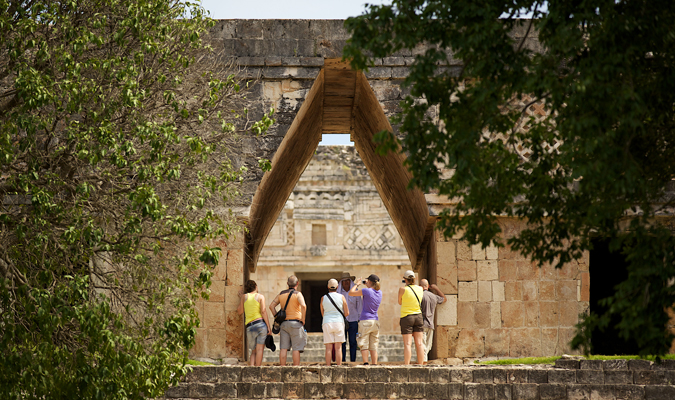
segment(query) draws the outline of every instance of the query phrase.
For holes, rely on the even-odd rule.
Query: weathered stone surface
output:
[[[435,383],[442,384],[449,383],[450,381],[449,371],[448,368],[442,367],[438,368],[434,367],[429,369],[429,381]]]
[[[513,385],[512,388],[513,400],[534,400],[539,399],[539,386],[536,384],[522,384],[518,385]]]
[[[346,383],[342,385],[343,395],[345,399],[361,399],[365,398],[366,392],[366,385],[359,383]]]
[[[636,385],[615,385],[614,390],[615,400],[641,400],[645,399],[645,387]]]
[[[237,384],[236,382],[237,394],[237,398],[245,398],[243,399],[251,398],[251,389],[252,385],[253,384],[249,383],[238,382]],[[203,396],[206,397],[213,397],[211,396]]]
[[[460,383],[451,383],[447,384],[448,394],[448,395],[447,399],[452,400],[464,400],[464,384]]]
[[[510,356],[515,357],[531,356],[536,357],[541,356],[541,345],[540,330],[537,328],[523,328],[511,332],[510,352]]]
[[[528,371],[528,383],[548,383],[548,371],[544,370],[533,369],[533,370]]]
[[[250,394],[251,398],[256,399],[258,399],[267,398],[266,387],[267,387],[266,383],[252,383],[251,385]]]
[[[474,373],[473,382],[478,383],[493,383],[494,381],[493,373],[493,369],[487,368],[478,368],[474,370]]]
[[[489,281],[478,281],[478,301],[487,303],[492,301],[492,283]]]
[[[241,382],[261,382],[261,368],[257,367],[243,367],[241,371]]]
[[[498,261],[494,260],[486,260],[484,261],[477,261],[477,279],[486,281],[499,280],[499,274]]]
[[[567,389],[565,385],[557,384],[539,384],[540,398],[542,400],[567,400]]]
[[[586,385],[568,385],[567,390],[568,400],[590,400],[591,398],[590,386]]]
[[[508,356],[510,353],[509,348],[511,331],[507,329],[485,329],[485,354],[489,357],[499,357]]]
[[[582,384],[593,384],[597,385],[600,384],[604,384],[604,375],[603,371],[595,370],[582,370],[576,370],[577,383]]]
[[[575,371],[563,370],[548,370],[548,382],[552,384],[576,384],[576,375]]]
[[[477,268],[476,261],[470,260],[458,260],[457,263],[457,279],[460,281],[475,281],[477,277]]]
[[[188,397],[189,395],[189,391],[190,385],[186,384],[180,384],[177,386],[169,387],[165,392],[164,396],[167,398],[171,399],[176,398],[181,398]]]
[[[406,399],[418,399],[425,398],[425,389],[426,383],[404,383],[400,385],[400,397]]]
[[[318,383],[304,383],[304,398],[308,398],[312,399],[323,398],[325,397],[324,388],[326,384]]]
[[[389,382],[391,377],[392,373],[390,369],[380,368],[372,369],[368,370],[368,382]]]
[[[580,367],[580,360],[570,359],[559,359],[555,361],[555,368],[575,369],[579,369]]]
[[[512,384],[527,383],[528,376],[527,371],[528,370],[517,369],[519,370],[509,370],[507,374],[508,383]]]
[[[482,330],[469,329],[460,330],[455,356],[464,358],[469,357],[473,358],[476,357],[483,357],[485,353],[484,336]]]
[[[494,384],[465,383],[465,400],[494,400]]]
[[[594,399],[601,400],[614,400],[614,393],[613,386],[607,385],[591,385],[590,388],[591,399],[596,400]]]
[[[430,399],[448,399],[448,385],[444,383],[427,383],[425,389],[425,398]]]
[[[218,398],[237,398],[237,383],[219,383],[214,385],[214,388],[212,393],[213,397]]]
[[[391,372],[390,377],[390,382],[401,383],[407,383],[409,378],[409,372],[408,368],[392,368],[388,370]]]
[[[605,384],[609,385],[610,384],[629,384],[633,383],[633,371],[613,370],[607,370],[603,372],[605,376],[604,375]]]
[[[497,384],[498,383],[499,383],[503,384],[508,383],[508,379],[507,372],[505,369],[494,369],[493,372],[493,382]]]
[[[496,384],[494,387],[495,396],[495,400],[512,400],[512,385],[508,384]]]
[[[650,385],[645,387],[645,398],[652,400],[670,400],[675,399],[675,386],[668,385],[664,385],[654,386]]]
[[[658,385],[667,384],[666,378],[665,371],[638,370],[640,371],[634,371],[634,383],[640,385]]]
[[[356,367],[347,369],[346,382],[366,382],[367,378],[367,368],[363,367]]]
[[[458,324],[458,303],[456,295],[446,295],[446,302],[437,306],[435,311],[436,317],[436,326],[452,326]],[[440,355],[437,356],[441,357]]]
[[[409,371],[409,382],[414,383],[424,382],[428,382],[430,374],[429,373],[429,369],[427,368],[411,368]]]
[[[580,369],[585,370],[603,370],[603,361],[601,360],[580,360]]]
[[[637,359],[635,360],[628,360],[628,369],[633,370],[647,370],[651,369],[652,362],[648,360],[645,360]]]
[[[450,381],[455,383],[473,382],[473,371],[470,369],[450,369]]]
[[[324,394],[326,398],[344,398],[343,393],[343,384],[341,383],[329,383],[324,385]]]
[[[287,382],[283,384],[283,398],[293,398],[300,399],[304,398],[304,383],[299,382],[293,383]],[[239,397],[243,397],[240,393]]]

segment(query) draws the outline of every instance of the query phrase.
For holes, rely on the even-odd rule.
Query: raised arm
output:
[[[430,284],[432,285],[429,285],[429,291],[430,291],[438,296],[442,297],[443,301],[439,304],[441,304],[447,301],[447,299],[443,292],[434,284]]]
[[[359,290],[359,284],[357,283],[355,284],[354,284],[348,293],[349,296],[355,297],[362,296],[362,292],[360,288]],[[356,282],[360,282],[362,281],[360,277]]]

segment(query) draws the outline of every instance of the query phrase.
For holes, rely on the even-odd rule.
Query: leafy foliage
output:
[[[199,320],[192,306],[200,294],[207,295],[213,265],[217,263],[222,249],[203,245],[213,238],[231,238],[238,226],[228,206],[236,197],[244,169],[234,169],[227,152],[243,134],[263,134],[274,120],[267,114],[259,121],[250,121],[241,106],[244,86],[235,79],[232,67],[213,57],[204,38],[213,21],[205,17],[202,6],[180,0],[92,0],[46,1],[0,0],[0,353],[0,397],[9,399],[78,398],[134,399],[160,396],[168,385],[177,383],[186,371],[187,349],[192,346]]]
[[[581,325],[572,344],[590,350],[591,329],[617,329],[622,337],[636,339],[642,355],[667,353],[675,336],[666,328],[675,298],[671,277],[675,276],[675,242],[669,217],[673,212],[672,181],[675,171],[673,130],[675,126],[675,51],[675,3],[668,1],[625,0],[545,1],[394,0],[392,5],[371,6],[364,15],[347,20],[346,26],[354,34],[344,53],[359,70],[373,65],[372,57],[384,57],[409,48],[416,55],[405,83],[412,94],[402,103],[403,113],[397,122],[403,138],[381,133],[382,148],[392,150],[400,142],[413,176],[412,185],[459,200],[454,208],[444,210],[438,223],[447,237],[459,232],[472,244],[493,242],[510,247],[540,262],[561,265],[582,256],[594,237],[610,237],[612,250],[626,253],[629,264],[629,279],[617,286],[615,295],[605,300],[609,311],[604,315],[591,314]],[[499,216],[517,217],[528,223],[526,229],[515,235],[502,231]],[[610,315],[621,315],[618,326],[610,326]],[[427,44],[428,50],[419,52],[418,44]],[[518,19],[525,14],[534,19]],[[444,170],[452,176],[445,180]]]

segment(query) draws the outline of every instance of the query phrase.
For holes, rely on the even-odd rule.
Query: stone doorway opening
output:
[[[616,285],[628,278],[627,268],[628,264],[624,255],[619,251],[610,251],[608,238],[595,238],[593,242],[593,248],[590,252],[590,281],[592,285],[590,291],[590,311],[599,314],[604,313],[607,309],[600,304],[601,300],[614,294]],[[618,336],[618,332],[614,327],[619,321],[618,316],[611,320],[609,327],[604,332],[597,329],[592,332],[593,353],[601,355],[633,355],[638,354],[638,348],[635,340],[627,341]]]
[[[307,305],[307,309],[305,329],[309,332],[322,332],[322,317],[319,304],[322,296],[328,293],[327,281],[332,278],[338,278],[341,272],[333,272],[309,273],[295,273],[300,280],[299,290],[301,291],[305,299]]]

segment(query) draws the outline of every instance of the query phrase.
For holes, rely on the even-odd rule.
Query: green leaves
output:
[[[378,137],[381,151],[393,151],[399,140],[413,178],[410,185],[462,201],[440,215],[439,225],[447,237],[460,232],[471,243],[506,245],[541,263],[564,264],[590,250],[592,237],[615,238],[629,257],[631,278],[618,289],[621,294],[607,300],[611,313],[622,316],[620,325],[606,328],[617,329],[626,337],[638,338],[644,354],[664,354],[674,338],[666,328],[667,312],[675,302],[674,294],[664,288],[664,277],[672,267],[668,250],[673,234],[655,219],[673,205],[665,195],[675,173],[672,138],[675,127],[675,86],[672,24],[664,22],[675,18],[675,4],[667,1],[548,1],[546,9],[533,0],[515,2],[446,0],[411,2],[394,0],[391,6],[369,6],[368,13],[345,22],[353,35],[343,54],[359,69],[373,65],[373,57],[384,57],[405,48],[416,56],[405,84],[412,94],[402,103],[403,115],[395,121],[401,134],[400,139],[382,132]],[[592,316],[582,324],[574,345],[589,345],[589,329],[605,327],[610,321],[606,316]],[[497,216],[517,217],[527,221],[526,229],[512,237],[501,230]],[[535,16],[533,21],[514,18],[528,12]]]
[[[168,385],[177,383],[186,371],[184,364],[199,322],[193,305],[209,286],[213,266],[219,262],[220,248],[206,246],[213,240],[231,237],[238,225],[230,208],[246,169],[234,168],[227,154],[235,135],[263,134],[274,121],[268,113],[262,121],[239,121],[235,115],[245,115],[239,103],[246,91],[230,69],[208,63],[207,29],[213,26],[199,4],[175,0],[137,0],[31,1],[29,7],[0,0],[0,123],[0,310],[0,398],[106,398],[133,399],[160,397]]]

